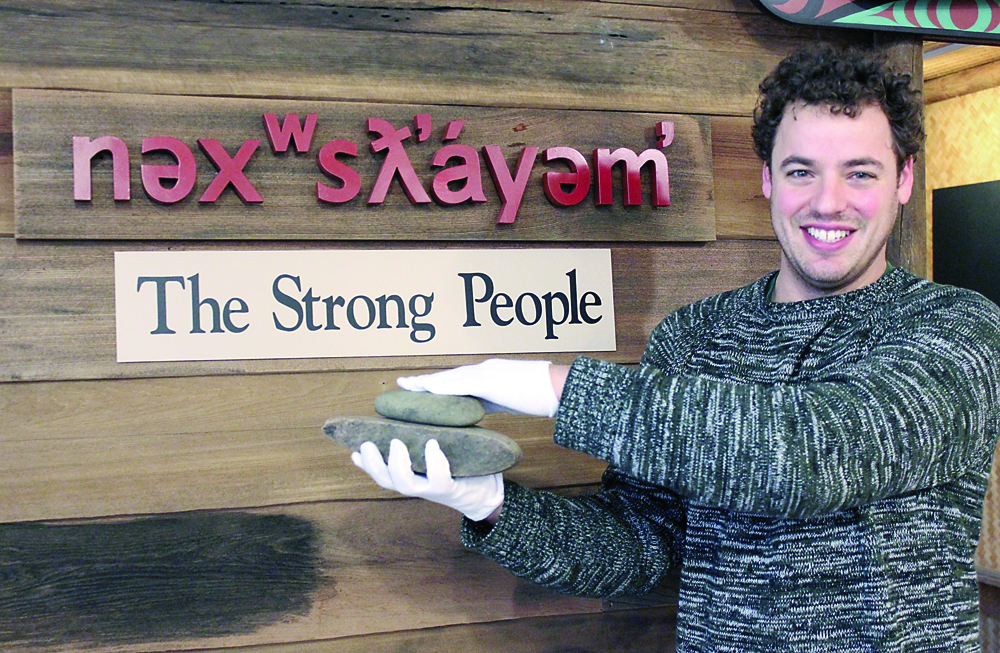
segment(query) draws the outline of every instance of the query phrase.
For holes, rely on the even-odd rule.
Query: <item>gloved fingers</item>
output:
[[[381,487],[391,490],[395,490],[388,468],[377,446],[372,442],[365,442],[359,447],[359,451],[353,452],[351,458],[353,463],[371,476],[374,481]]]
[[[425,453],[426,473],[429,486],[439,492],[443,491],[453,483],[453,480],[450,469],[450,463],[436,439],[427,440],[425,447]]]
[[[485,519],[493,513],[504,502],[504,485],[502,473],[497,473],[492,475],[462,478],[454,483],[462,485],[461,501],[455,501],[453,506],[473,521],[479,521]]]
[[[431,374],[398,378],[397,383],[404,389],[451,395],[471,395],[489,403],[493,412],[499,407],[505,411],[520,414],[553,417],[558,407],[559,400],[555,393],[550,372],[551,363],[547,361],[526,361],[502,359],[490,359],[477,364],[464,366]]]
[[[396,491],[408,496],[419,496],[426,487],[428,479],[416,476],[412,469],[412,465],[408,450],[405,444],[396,438],[390,442],[390,450],[388,458],[388,472]]]
[[[407,377],[401,377],[397,379],[397,384],[403,389],[413,391],[424,391],[436,394],[453,395],[476,395],[476,378],[478,365],[468,365],[429,374]]]

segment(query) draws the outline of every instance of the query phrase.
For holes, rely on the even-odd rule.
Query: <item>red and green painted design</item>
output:
[[[997,0],[867,0],[756,0],[767,11],[781,18],[800,24],[910,32],[922,34],[932,38],[949,39],[1000,40],[1000,5]]]

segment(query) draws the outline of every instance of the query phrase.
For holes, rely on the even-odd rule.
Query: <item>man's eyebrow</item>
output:
[[[815,162],[811,159],[802,156],[792,155],[783,160],[780,164],[779,168],[785,168],[789,166],[796,165],[812,166]]]
[[[882,169],[885,167],[883,163],[877,159],[869,157],[860,157],[862,158],[852,159],[845,162],[844,167],[847,168],[870,166]]]
[[[841,167],[846,168],[850,168],[870,166],[880,169],[884,169],[884,165],[880,160],[870,157],[861,157],[845,161]],[[780,168],[784,168],[796,165],[810,166],[815,165],[815,161],[809,158],[797,155],[791,155],[780,162]]]

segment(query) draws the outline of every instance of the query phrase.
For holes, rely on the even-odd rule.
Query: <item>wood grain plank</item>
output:
[[[924,73],[923,77],[925,82],[979,66],[1000,60],[1000,51],[995,47],[976,45],[966,45],[956,50],[943,50],[925,58],[923,62]],[[926,41],[922,47],[927,48]]]
[[[0,87],[0,237],[10,236],[14,235],[13,186],[13,123],[12,90]]]
[[[241,431],[213,431],[168,435],[143,435],[23,440],[0,442],[0,472],[6,480],[0,487],[0,522],[79,518],[125,514],[147,514],[280,505],[305,502],[395,497],[380,488],[350,462],[347,450],[327,439],[316,426],[308,428]],[[507,422],[507,426],[493,426],[518,442],[525,454],[521,463],[507,472],[506,477],[532,487],[559,487],[597,483],[607,464],[552,444],[552,423]]]
[[[751,137],[752,117],[738,117],[713,116],[711,121],[713,169],[715,189],[714,194],[716,215],[717,237],[721,239],[775,239],[770,220],[769,202],[761,192],[761,175],[762,163],[754,151]]]
[[[853,31],[808,29],[784,23],[746,8],[746,2],[677,3],[523,2],[495,3],[467,0],[438,5],[412,1],[308,2],[206,3],[187,1],[147,7],[120,0],[86,2],[20,0],[4,6],[5,39],[0,44],[0,86],[79,89],[178,94],[337,98],[372,101],[600,109],[750,115],[758,81],[785,54],[821,35],[832,40],[860,39]]]
[[[330,500],[350,500],[393,496],[379,488],[349,462],[347,452],[321,433],[323,421],[334,416],[374,415],[373,398],[395,384],[396,370],[372,372],[204,377],[0,385],[0,413],[6,415],[0,438],[0,522],[249,507]],[[507,477],[532,487],[557,487],[597,483],[606,464],[552,444],[552,420],[496,413],[486,417],[480,425],[513,437],[525,451],[523,460]]]
[[[13,90],[15,210],[17,237],[94,239],[363,240],[703,241],[715,239],[710,124],[707,117],[662,114],[533,110],[412,105],[69,92]],[[612,174],[612,204],[597,206],[598,178],[593,153],[598,149],[663,152],[669,167],[669,206],[653,206],[651,165],[641,175],[643,191],[638,205],[625,206],[621,171]],[[178,163],[174,155],[140,153],[145,138],[164,135],[180,140],[197,169],[197,179],[183,199],[167,204],[147,196],[139,167]],[[107,136],[121,139],[127,149],[132,199],[114,200],[110,157],[101,155],[85,167],[91,174],[92,201],[74,201],[75,167],[72,143],[76,137],[95,139]],[[413,203],[398,180],[390,182],[383,201],[370,199],[385,170],[386,153],[372,153],[375,141],[386,140],[365,126],[372,117],[412,133],[399,148],[420,184],[412,191],[425,194],[427,203]],[[542,175],[569,171],[566,161],[545,162],[543,153],[550,147],[570,147],[590,161],[589,195],[575,206],[560,207],[547,200]],[[212,202],[199,200],[217,177],[217,166],[199,148],[200,139],[216,139],[231,157],[247,143],[257,149],[240,171],[261,201],[247,202],[230,187]],[[517,171],[519,157],[528,148],[538,148],[514,222],[497,224],[503,202],[490,173],[484,146],[500,146],[505,165]],[[359,178],[354,199],[329,204],[318,199],[317,184],[334,189],[344,184],[322,173],[316,157],[327,142],[352,142],[358,156],[339,157]],[[273,152],[262,118],[273,113],[280,122],[293,113],[302,123],[310,113],[316,117],[315,130],[301,152]],[[433,189],[443,166],[452,172],[467,165],[478,175],[478,182],[462,181],[462,188],[482,191],[482,200],[444,204]],[[673,123],[673,142],[661,151],[656,132],[661,121]],[[416,115],[428,115],[428,130],[423,136],[413,122]],[[447,125],[463,122],[460,137],[445,139]],[[448,151],[444,162],[435,158],[447,148],[467,147],[467,151]]]
[[[926,195],[920,190],[926,188],[925,175],[925,157],[918,153],[913,164],[913,192],[909,200],[902,208],[887,242],[886,257],[891,264],[902,267],[920,276],[928,275],[928,262],[927,255],[928,245]],[[913,88],[923,90],[923,72],[922,39],[917,35],[876,32],[875,45],[887,51],[889,64],[896,70],[910,75]]]
[[[1000,61],[995,61],[927,81],[924,87],[924,99],[927,104],[935,103],[993,88],[1000,86]]]
[[[435,370],[388,370],[375,371],[128,379],[124,380],[6,384],[0,387],[0,410],[6,419],[0,431],[0,442],[112,437],[189,435],[212,432],[235,432],[313,429],[318,434],[325,419],[336,416],[374,415],[373,402],[380,393],[397,388],[395,380],[401,373],[416,374]],[[487,415],[482,423],[496,430],[514,431],[552,428],[547,419],[497,413]]]
[[[397,632],[401,637],[383,636],[382,644],[414,638],[427,642],[435,628],[481,624],[480,628],[443,637],[468,637],[471,631],[489,636],[495,622],[575,615],[582,627],[606,628],[610,622],[629,623],[628,611],[616,612],[606,620],[603,601],[562,596],[520,581],[488,560],[463,548],[458,540],[458,519],[455,511],[421,500],[325,503],[258,511],[208,512],[148,518],[0,526],[0,562],[4,570],[5,590],[0,599],[0,638],[6,651],[76,650],[105,651],[179,651],[310,642],[325,646],[338,639]],[[669,610],[655,631],[670,633]],[[345,645],[364,643],[364,639],[347,639]]]
[[[0,239],[0,381],[55,380],[281,372],[334,371],[444,367],[483,359],[479,356],[427,357],[396,357],[120,364],[115,363],[113,277],[113,254],[116,249],[139,251],[198,249],[205,247],[198,243],[156,245],[138,243],[126,246],[104,243],[54,244]],[[617,352],[601,355],[616,362],[637,362],[651,330],[671,310],[706,296],[748,283],[777,267],[779,249],[774,241],[728,241],[699,245],[640,245],[611,248],[616,302]],[[324,248],[318,243],[276,244],[259,245],[271,249]],[[228,249],[255,247],[220,243],[213,248]],[[574,355],[557,355],[552,360],[569,361]],[[383,244],[364,243],[354,247],[387,247]]]
[[[399,370],[386,369],[366,372],[148,378],[102,381],[16,383],[0,385],[0,413],[6,417],[0,432],[0,442],[60,439],[194,434],[219,431],[231,432],[312,429],[318,434],[324,420],[335,415],[371,415],[376,395],[397,387],[395,380],[400,374]],[[489,415],[487,420],[499,420],[501,415]]]
[[[615,651],[621,653],[673,653],[676,649],[676,606],[665,606],[581,616],[576,615],[528,618],[485,624],[478,624],[343,638],[334,640],[270,645],[250,648],[210,649],[203,653],[354,653],[359,650],[371,653],[439,653],[443,651],[461,651],[469,653],[493,653],[501,649],[505,653],[550,653]]]

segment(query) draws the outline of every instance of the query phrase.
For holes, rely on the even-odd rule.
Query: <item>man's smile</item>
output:
[[[813,226],[802,227],[803,229],[810,238],[822,244],[828,245],[841,243],[856,231],[848,228],[824,228]]]

